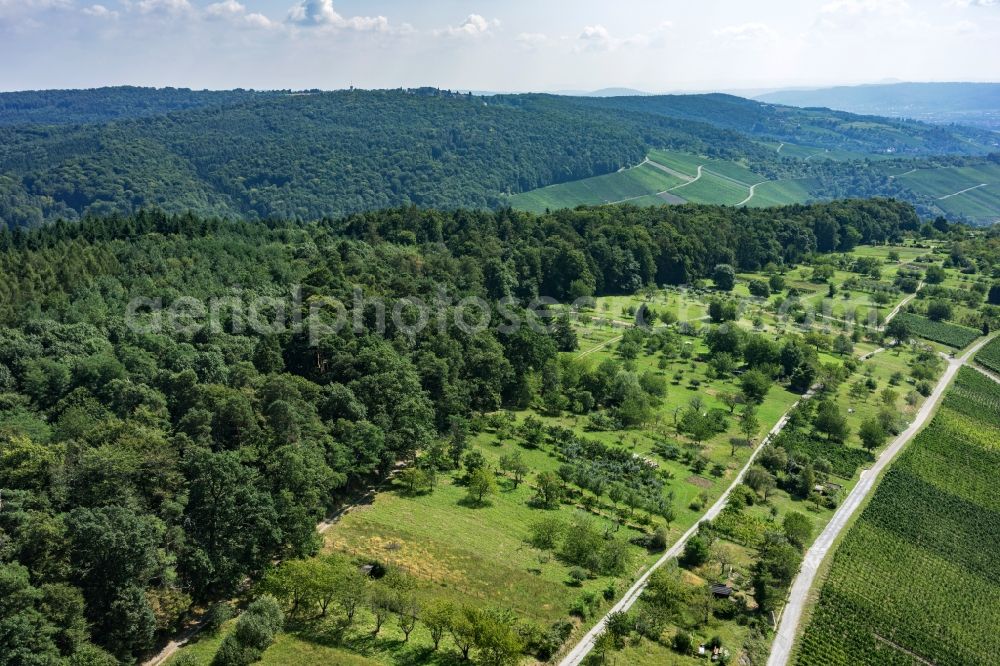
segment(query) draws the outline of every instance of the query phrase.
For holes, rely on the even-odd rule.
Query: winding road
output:
[[[688,181],[664,191],[664,193],[674,191],[680,189],[689,185],[697,181],[702,177],[703,173],[703,165],[698,165],[696,175],[693,179],[689,180]]]
[[[741,206],[749,202],[753,197],[755,193],[756,188],[760,185],[764,184],[772,181],[763,181],[749,186],[749,195],[742,201],[735,205]]]
[[[801,619],[820,566],[841,532],[872,490],[876,487],[879,476],[905,446],[926,424],[959,369],[996,335],[980,341],[959,358],[949,359],[947,368],[931,395],[925,402],[910,425],[881,453],[873,466],[869,469],[862,471],[858,483],[837,510],[825,529],[807,551],[800,569],[789,592],[789,601],[784,608],[768,662],[768,666],[784,666],[789,663]]]
[[[758,454],[768,442],[780,433],[786,425],[791,413],[799,403],[812,397],[814,393],[811,389],[791,406],[751,454],[746,463],[734,479],[732,483],[696,524],[690,528],[651,566],[640,577],[598,623],[587,632],[576,645],[560,662],[560,666],[577,666],[583,662],[589,652],[593,649],[596,639],[604,630],[607,619],[612,613],[628,611],[639,598],[652,574],[663,565],[680,554],[687,541],[698,531],[701,522],[713,519],[719,515],[725,506],[729,496],[733,489],[741,483],[744,475],[754,462]]]

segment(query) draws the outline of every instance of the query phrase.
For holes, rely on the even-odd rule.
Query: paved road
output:
[[[596,638],[603,632],[608,616],[616,612],[623,612],[629,610],[639,598],[653,572],[680,554],[685,544],[698,530],[701,521],[712,520],[719,515],[725,506],[730,493],[741,482],[744,475],[753,463],[760,450],[784,428],[793,409],[803,400],[807,400],[815,394],[810,391],[790,407],[751,455],[732,483],[720,497],[703,516],[701,520],[690,528],[642,575],[616,604],[608,612],[578,643],[560,662],[560,666],[576,666],[581,664],[594,645]]]
[[[897,437],[880,455],[873,467],[862,472],[858,483],[837,510],[829,523],[807,552],[799,572],[790,590],[788,602],[784,609],[768,662],[768,666],[785,666],[789,661],[801,618],[820,565],[839,534],[875,486],[882,471],[926,423],[959,369],[984,345],[992,338],[988,338],[976,344],[960,358],[948,359],[948,367],[929,398],[925,402],[908,428]]]

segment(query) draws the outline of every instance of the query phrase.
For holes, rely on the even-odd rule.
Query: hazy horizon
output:
[[[698,4],[633,0],[627,10],[594,0],[576,3],[571,14],[553,3],[435,0],[416,5],[395,0],[0,0],[0,55],[9,66],[0,71],[0,91],[126,85],[207,89],[294,89],[387,88],[429,86],[476,91],[589,91],[618,87],[654,92],[760,91],[794,87],[808,88],[902,81],[1000,81],[1000,45],[990,37],[1000,28],[1000,0],[813,0],[755,5],[722,0]]]

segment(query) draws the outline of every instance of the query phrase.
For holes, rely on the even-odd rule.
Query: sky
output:
[[[624,86],[650,92],[758,89],[893,81],[1000,81],[1000,0],[603,0],[0,0],[0,90],[95,87],[122,84],[200,88],[319,89],[435,86],[457,90],[500,91],[575,91]]]

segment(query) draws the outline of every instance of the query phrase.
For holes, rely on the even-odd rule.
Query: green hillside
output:
[[[847,197],[883,196],[899,198],[913,203],[924,217],[942,216],[987,225],[1000,220],[1000,165],[992,158],[939,159],[931,158],[916,160],[890,159],[886,156],[861,160],[855,155],[794,145],[784,154],[787,143],[779,154],[776,144],[763,144],[770,151],[767,159],[722,159],[675,151],[651,150],[647,159],[688,180],[662,193],[667,188],[630,181],[628,195],[615,198],[605,197],[606,201],[626,201],[638,206],[673,204],[688,202],[763,207]],[[561,205],[566,207],[603,202],[596,195],[584,196],[590,190],[573,183],[564,183],[514,197],[510,203],[516,208],[534,210]],[[609,182],[626,181],[623,176],[615,173]],[[541,208],[532,203],[543,199],[547,203]],[[966,162],[966,166],[952,166],[954,162]]]
[[[896,177],[912,190],[932,198],[935,204],[945,212],[955,216],[960,216],[987,221],[1000,221],[1000,163],[965,167],[946,167],[931,169],[919,169]]]
[[[995,136],[976,130],[774,106],[726,95],[657,96],[626,98],[586,98],[531,94],[481,97],[432,89],[372,91],[357,90],[257,93],[114,88],[98,90],[0,94],[0,224],[29,227],[60,218],[75,219],[88,214],[129,213],[145,207],[251,219],[286,218],[308,219],[397,206],[494,208],[509,204],[528,210],[625,200],[644,204],[685,200],[736,204],[747,199],[749,186],[766,180],[817,178],[814,198],[897,196],[911,201],[930,216],[941,211],[983,220],[990,215],[991,200],[978,191],[935,207],[931,198],[908,193],[872,164],[892,156],[927,157],[938,153],[969,158],[995,150]],[[615,177],[616,171],[637,165],[655,149],[668,153],[662,174],[646,167]],[[705,180],[686,187],[686,195],[654,197],[695,176],[696,163],[706,164]],[[613,176],[540,193],[534,190],[596,177]],[[791,201],[791,192],[761,200]]]

